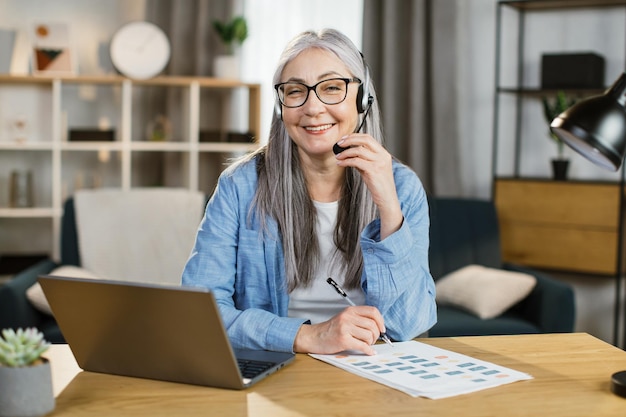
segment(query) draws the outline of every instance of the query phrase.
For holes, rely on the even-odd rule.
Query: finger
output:
[[[359,340],[367,344],[372,344],[376,342],[380,334],[377,321],[372,316],[378,314],[378,310],[369,306],[353,306],[345,309],[337,316],[338,326],[340,333]]]
[[[387,332],[384,323],[384,319],[377,307],[371,306],[357,306],[353,308],[355,313],[362,317],[367,319],[367,323],[361,322],[365,328],[371,325],[378,330],[378,333]],[[376,337],[377,339],[379,334],[377,334]]]
[[[341,350],[354,350],[362,352],[368,355],[375,355],[376,353],[375,349],[372,346],[377,339],[372,342],[368,341],[364,341],[364,340],[358,337],[352,336],[349,341],[347,341],[345,345]]]
[[[353,134],[351,135],[347,135],[341,138],[337,143],[337,145],[345,149],[348,148],[357,147],[361,146],[371,150],[375,150],[383,147],[369,135],[365,134]]]
[[[367,327],[361,327],[357,325],[351,331],[351,336],[356,339],[359,340],[368,345],[373,345],[378,340],[380,333],[376,327],[369,326]]]
[[[336,326],[332,326],[335,328],[333,332],[334,336],[331,334],[326,334],[325,340],[329,343],[326,347],[334,353],[347,350],[353,350],[362,352],[368,355],[376,354],[375,350],[370,346],[376,342],[377,338],[374,339],[372,330],[361,327],[352,322],[344,322]]]

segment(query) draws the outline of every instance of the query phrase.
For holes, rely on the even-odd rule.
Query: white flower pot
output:
[[[218,78],[229,79],[239,79],[239,61],[237,56],[231,55],[219,55],[215,57],[213,65],[213,75]]]
[[[42,416],[52,411],[55,406],[55,401],[53,391],[50,363],[45,359],[43,363],[39,365],[23,367],[12,367],[0,366],[0,417],[29,417]]]

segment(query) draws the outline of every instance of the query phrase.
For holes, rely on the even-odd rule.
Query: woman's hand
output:
[[[346,350],[353,350],[362,352],[368,355],[373,355],[377,352],[371,347],[378,339],[381,332],[385,331],[383,318],[377,308],[369,306],[354,306],[347,308],[326,322],[313,325],[302,325],[294,342],[294,352],[306,353],[332,354]]]
[[[381,219],[381,240],[398,230],[402,224],[403,218],[396,190],[392,167],[392,157],[384,147],[373,139],[370,135],[354,133],[343,137],[337,144],[343,148],[348,148],[336,155],[338,165],[344,167],[353,167],[359,171],[372,196],[374,202],[378,207]]]

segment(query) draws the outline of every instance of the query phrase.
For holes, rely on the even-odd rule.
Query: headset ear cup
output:
[[[364,113],[371,105],[374,99],[371,95],[369,86],[370,78],[369,69],[365,60],[363,54],[361,54],[365,71],[364,78],[363,82],[359,86],[357,97],[357,109],[358,113]]]
[[[360,84],[358,90],[356,104],[357,106],[357,110],[359,114],[364,113],[366,106],[363,104],[367,102],[366,99],[364,102],[364,89],[363,84]]]
[[[275,109],[274,109],[276,117],[282,120],[282,106],[279,100],[276,100],[275,105]]]

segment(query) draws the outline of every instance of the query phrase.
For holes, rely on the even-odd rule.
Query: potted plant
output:
[[[546,97],[542,98],[544,113],[545,118],[548,124],[548,129],[549,137],[557,144],[557,157],[552,159],[553,177],[556,180],[563,180],[567,179],[567,172],[569,165],[569,161],[564,155],[564,142],[549,129],[550,124],[556,117],[574,104],[576,100],[574,99],[568,99],[563,91],[558,91],[554,100],[550,100]]]
[[[0,416],[5,417],[21,417],[40,416],[46,414],[54,409],[55,403],[52,385],[51,369],[49,361],[41,356],[49,347],[49,343],[45,341],[41,332],[34,328],[16,330],[10,329],[4,329],[0,338]]]
[[[238,62],[237,57],[234,55],[235,45],[241,45],[248,36],[248,32],[246,20],[242,16],[238,16],[227,22],[218,21],[214,21],[213,26],[224,46],[224,50],[225,54],[216,56],[214,63],[214,76],[221,78],[237,78],[239,73]]]

